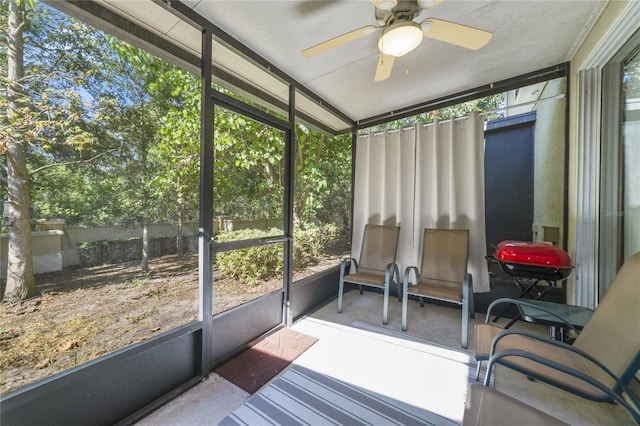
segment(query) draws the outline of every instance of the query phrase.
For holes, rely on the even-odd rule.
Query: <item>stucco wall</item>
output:
[[[564,189],[560,183],[564,181],[565,159],[565,147],[564,134],[566,97],[545,102],[541,102],[536,108],[537,119],[535,129],[534,160],[534,213],[533,222],[543,226],[558,227],[560,231],[559,241],[561,246],[563,234]],[[546,83],[541,95],[542,99],[550,98],[557,95],[564,94],[566,90],[565,79],[559,78]]]

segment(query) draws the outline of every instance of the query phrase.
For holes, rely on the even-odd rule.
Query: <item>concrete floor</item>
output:
[[[337,301],[333,301],[310,315],[297,321],[292,328],[320,340],[297,359],[295,363],[414,404],[421,404],[432,411],[461,422],[464,406],[464,395],[466,391],[466,378],[455,384],[448,374],[442,379],[448,391],[425,395],[424,378],[418,374],[419,352],[411,341],[401,338],[405,336],[417,338],[455,349],[450,355],[465,358],[472,357],[475,344],[474,324],[484,322],[484,314],[479,314],[470,322],[469,349],[464,351],[460,346],[460,329],[461,313],[460,308],[428,304],[422,309],[416,301],[410,301],[407,333],[401,331],[401,303],[394,299],[390,300],[389,323],[386,327],[381,325],[382,295],[366,292],[362,296],[356,291],[350,291],[344,296],[343,314],[336,314]],[[532,382],[522,375],[503,367],[495,369],[496,389],[534,406],[559,419],[573,425],[616,425],[635,424],[624,408],[614,404],[590,402],[540,382]],[[139,422],[138,426],[173,425],[214,425],[250,398],[248,393],[213,373],[203,382],[167,404]],[[544,335],[548,335],[548,328],[518,321],[513,327]],[[362,322],[386,330],[383,334],[351,327],[353,322]],[[498,321],[502,326],[509,320]]]

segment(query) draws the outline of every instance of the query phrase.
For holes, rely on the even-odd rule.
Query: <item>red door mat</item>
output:
[[[268,382],[317,341],[317,339],[287,328],[283,328],[264,338],[243,352],[213,370],[221,376],[248,392],[252,394]]]

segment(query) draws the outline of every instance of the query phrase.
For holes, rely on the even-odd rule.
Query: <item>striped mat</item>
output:
[[[438,425],[451,426],[459,424],[431,412],[335,379],[298,365],[293,365],[280,376],[249,399],[240,407],[220,422],[220,426],[249,425],[253,426],[262,425],[381,425]]]

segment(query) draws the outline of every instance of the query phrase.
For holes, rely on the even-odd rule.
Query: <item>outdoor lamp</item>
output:
[[[378,43],[378,48],[383,54],[398,57],[402,56],[415,49],[421,42],[423,38],[423,33],[420,25],[412,21],[399,21],[390,25],[382,34]]]

